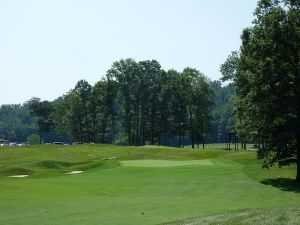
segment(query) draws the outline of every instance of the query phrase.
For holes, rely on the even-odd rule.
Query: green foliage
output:
[[[296,179],[300,181],[300,82],[299,66],[300,64],[300,10],[298,1],[280,0],[260,0],[255,13],[255,19],[253,23],[253,27],[245,29],[242,35],[242,44],[239,57],[236,68],[234,80],[237,86],[237,98],[236,102],[237,120],[237,127],[241,135],[248,135],[256,139],[259,145],[258,158],[264,159],[264,166],[268,167],[274,165],[277,161],[280,166],[289,165],[297,163],[298,167],[298,174]]]
[[[22,142],[26,141],[27,136],[32,133],[36,131],[35,120],[34,118],[31,118],[27,105],[23,105],[2,105],[0,108],[0,139],[5,139],[11,141],[17,141]]]
[[[202,141],[205,135],[209,133],[210,113],[213,93],[208,84],[207,78],[197,70],[189,68],[184,69],[182,73],[172,70],[166,72],[162,70],[159,63],[156,60],[136,62],[131,59],[126,59],[114,63],[112,67],[108,72],[107,77],[116,81],[119,100],[115,101],[120,104],[118,113],[120,132],[124,132],[128,139],[126,144],[133,145],[143,145],[147,142],[151,144],[169,144],[169,137],[177,137],[177,143],[175,144],[176,139],[172,138],[172,145],[182,146],[187,136],[192,143]]]
[[[61,101],[57,101],[53,103],[53,107],[54,109],[50,116],[52,120],[57,133],[60,137],[60,141],[63,141],[63,137],[65,136],[69,136],[69,121],[67,115],[67,106],[64,99],[59,100]]]
[[[52,102],[42,101],[38,98],[33,98],[25,104],[34,120],[30,123],[38,128],[30,133],[36,132],[44,142],[65,141],[69,142],[78,141],[86,143],[122,143],[128,145],[162,144],[181,147],[187,144],[193,145],[205,142],[211,134],[212,111],[214,92],[210,87],[208,78],[196,69],[187,67],[181,72],[173,70],[164,71],[157,60],[148,60],[137,62],[132,59],[123,59],[114,63],[105,76],[93,86],[84,80],[78,81],[74,88],[65,95]],[[6,133],[6,122],[2,120],[0,115],[0,134]],[[5,134],[2,138],[14,136],[11,134]],[[128,137],[125,143],[123,136]],[[14,121],[16,127],[18,121]]]
[[[236,76],[237,64],[239,59],[239,55],[238,52],[234,51],[228,56],[228,57],[225,62],[225,63],[221,65],[220,70],[220,71],[222,75],[221,79],[223,82],[226,81],[234,80]]]
[[[212,112],[212,120],[211,124],[212,134],[209,140],[212,142],[219,142],[223,143],[227,142],[228,137],[227,136],[228,131],[235,127],[235,114],[234,110],[235,106],[234,104],[235,100],[234,98],[235,92],[235,85],[232,84],[222,87],[221,84],[216,81],[210,83],[210,85],[214,91],[215,95],[214,100],[214,106]]]
[[[40,101],[40,99],[38,98],[33,98],[27,102],[28,107],[31,115],[36,117],[37,119],[38,131],[40,138],[40,145],[42,142],[42,135],[50,132],[51,129],[53,125],[53,122],[51,118],[51,113],[53,112],[53,108],[52,104],[48,101]]]
[[[39,135],[38,135],[34,133],[32,134],[30,134],[27,138],[27,143],[31,145],[41,144],[40,143],[40,139]]]
[[[125,133],[119,133],[116,138],[115,140],[115,144],[118,145],[123,145],[123,146],[127,145],[128,137]]]

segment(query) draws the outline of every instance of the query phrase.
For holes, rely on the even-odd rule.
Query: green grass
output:
[[[212,216],[200,217],[186,219],[182,221],[172,222],[165,225],[221,225],[219,224],[226,225],[254,225],[252,224],[259,225],[289,225],[300,224],[300,210],[295,208],[287,208],[285,209],[274,209],[270,210],[266,209],[260,209],[242,210],[234,211],[229,213],[213,215]]]
[[[292,180],[295,176],[295,167],[280,169],[276,167],[269,170],[261,169],[260,163],[255,159],[255,151],[226,151],[219,148],[210,148],[206,150],[186,148],[182,149],[155,146],[137,147],[126,147],[107,145],[49,146],[44,145],[21,148],[5,147],[0,147],[0,224],[13,225],[61,224],[68,225],[94,225],[103,224],[107,225],[128,224],[219,224],[287,224],[294,225],[299,224],[300,194],[300,187]],[[84,173],[73,175],[67,175],[63,173],[82,169]],[[7,176],[19,174],[30,174],[25,178],[11,178]]]
[[[208,166],[210,165],[214,165],[212,161],[207,159],[202,159],[204,160],[183,160],[179,161],[171,160],[133,160],[121,161],[121,165],[123,166],[136,167],[169,167],[188,166],[195,166],[204,165]]]

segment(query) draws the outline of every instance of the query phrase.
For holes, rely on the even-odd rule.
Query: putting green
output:
[[[131,167],[169,167],[188,166],[202,166],[213,165],[213,162],[210,160],[189,160],[183,161],[165,160],[130,160],[126,161],[122,161],[120,162],[122,166]]]

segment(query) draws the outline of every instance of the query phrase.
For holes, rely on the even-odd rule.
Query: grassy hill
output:
[[[259,162],[255,160],[255,151],[226,151],[214,146],[207,150],[186,148],[182,149],[156,146],[136,147],[125,147],[109,145],[90,145],[62,146],[45,145],[20,148],[12,147],[0,147],[0,224],[13,225],[48,225],[52,224],[77,225],[81,224],[90,225],[103,224],[107,225],[146,224],[277,224],[299,224],[300,194],[300,187],[292,181],[296,172],[294,167],[280,169],[276,167],[269,170],[262,170]],[[27,174],[27,178],[11,178],[10,175]],[[65,173],[76,170],[85,172],[80,174],[66,175]]]

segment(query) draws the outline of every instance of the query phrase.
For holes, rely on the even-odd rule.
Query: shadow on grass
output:
[[[270,185],[274,187],[278,188],[284,191],[288,191],[293,192],[300,193],[300,183],[297,183],[294,179],[286,178],[276,178],[272,179],[266,179],[259,182],[265,185]]]

